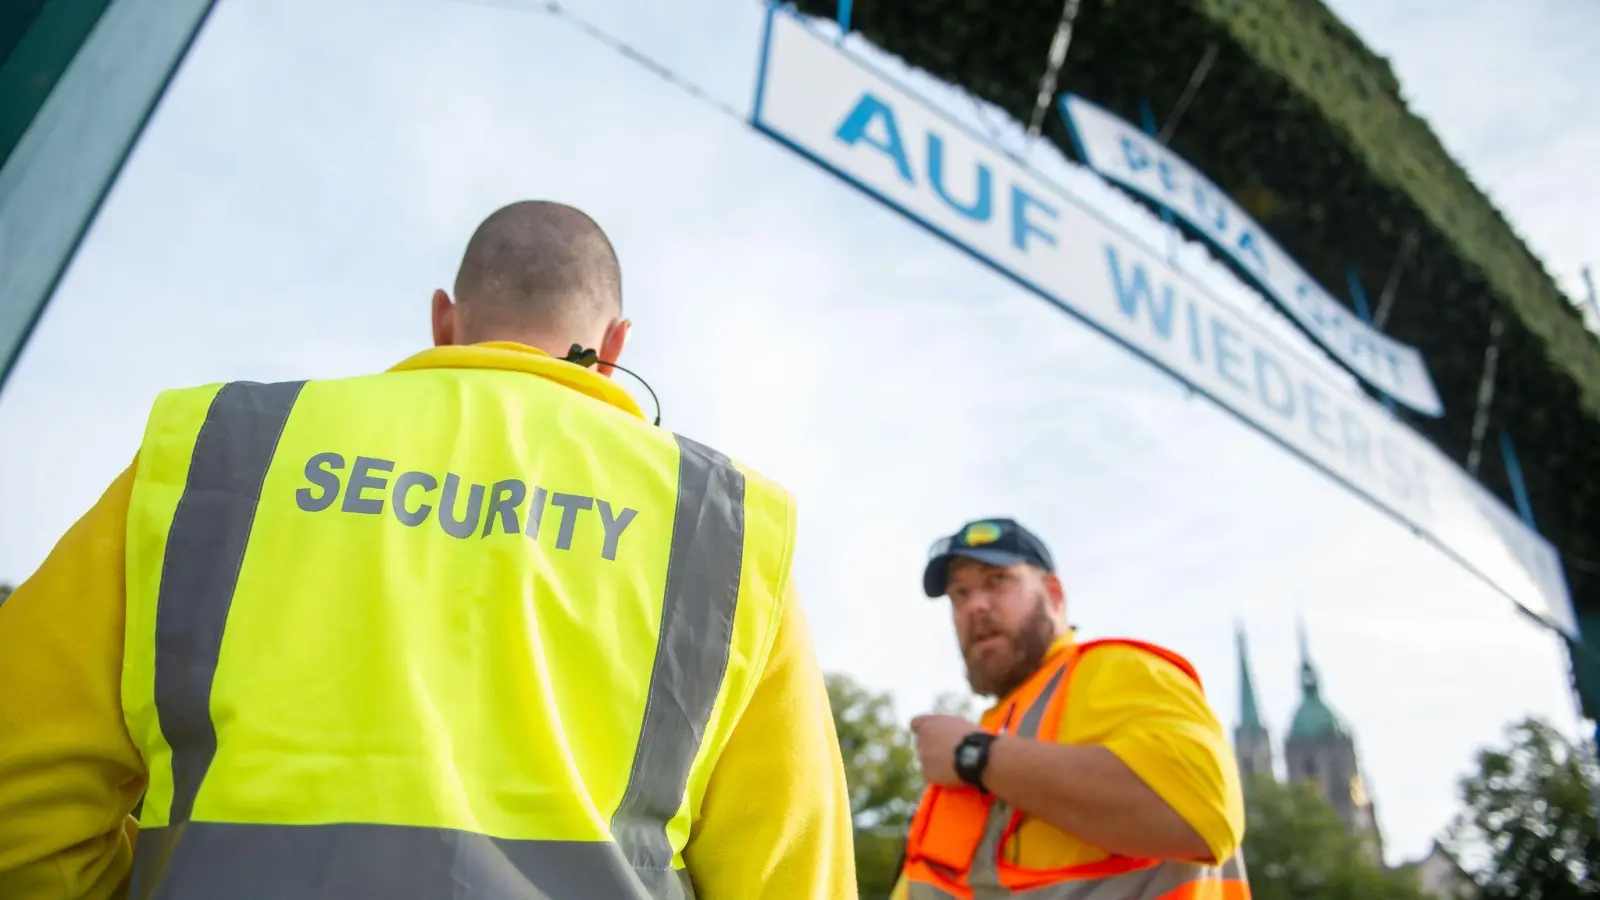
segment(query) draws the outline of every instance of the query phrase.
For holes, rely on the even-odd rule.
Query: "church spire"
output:
[[[1275,777],[1271,741],[1259,712],[1248,656],[1244,624],[1236,620],[1235,627],[1239,669],[1240,719],[1234,731],[1234,745],[1241,775],[1247,783],[1258,777],[1271,780]]]
[[[1251,669],[1249,663],[1245,631],[1242,623],[1236,622],[1236,641],[1239,666],[1240,692],[1241,705],[1239,727],[1243,732],[1256,733],[1264,730],[1257,705]]]
[[[1308,642],[1303,617],[1297,616],[1297,630],[1299,649],[1301,661],[1301,682],[1303,698],[1308,699],[1318,697],[1320,690],[1320,684],[1319,677],[1311,661],[1308,646]]]
[[[1285,747],[1286,766],[1292,781],[1314,783],[1352,833],[1358,835],[1374,861],[1382,863],[1382,845],[1370,797],[1366,793],[1353,735],[1321,696],[1319,675],[1310,657],[1304,620],[1297,615],[1297,633],[1300,657],[1302,700],[1291,722]]]

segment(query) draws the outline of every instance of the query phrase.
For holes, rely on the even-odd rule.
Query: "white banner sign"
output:
[[[1428,416],[1441,415],[1442,405],[1420,352],[1413,347],[1393,340],[1368,324],[1323,289],[1228,195],[1180,157],[1136,127],[1078,96],[1062,95],[1060,108],[1079,155],[1093,171],[1170,209],[1252,277],[1256,284],[1351,372],[1390,397]]]
[[[1572,634],[1576,633],[1564,579],[1551,546],[1432,446],[1366,397],[1337,384],[1260,326],[1211,294],[1191,277],[1168,266],[1161,255],[828,40],[810,31],[794,14],[771,7],[752,122],[760,130],[967,251],[973,256],[1186,382],[1264,433],[1395,515],[1507,596]]]

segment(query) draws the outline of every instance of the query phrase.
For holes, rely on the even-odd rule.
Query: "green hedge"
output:
[[[1171,145],[1255,215],[1300,263],[1338,297],[1346,294],[1345,266],[1354,266],[1374,302],[1409,231],[1418,240],[1384,330],[1423,350],[1447,412],[1438,420],[1406,414],[1406,420],[1460,464],[1466,457],[1489,325],[1496,314],[1505,318],[1493,423],[1508,430],[1516,443],[1540,530],[1566,551],[1592,559],[1600,557],[1600,480],[1593,477],[1600,446],[1600,347],[1543,267],[1422,121],[1405,108],[1393,71],[1317,0],[1083,0],[1059,84],[1137,123],[1141,98],[1148,98],[1160,120],[1172,110],[1208,44],[1218,45],[1217,60],[1178,129]],[[1008,112],[1017,122],[1029,121],[1062,0],[855,0],[853,27],[880,48]],[[1485,443],[1481,475],[1486,485],[1511,504],[1494,432]],[[1600,609],[1600,579],[1567,569],[1580,606]],[[1053,110],[1043,134],[1070,157],[1072,144]],[[795,6],[807,13],[832,19],[836,0],[800,0]]]

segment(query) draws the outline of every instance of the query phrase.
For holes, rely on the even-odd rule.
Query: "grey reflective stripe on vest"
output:
[[[1052,702],[1070,667],[1071,663],[1058,666],[1036,700],[1025,713],[1015,732],[1017,736],[1032,739],[1038,739],[1038,731],[1045,713]]]
[[[170,526],[156,613],[155,701],[162,732],[172,750],[174,793],[168,826],[143,829],[138,837],[130,895],[141,900],[280,900],[450,897],[454,900],[563,900],[601,896],[635,900],[681,900],[695,895],[687,874],[674,869],[665,827],[678,810],[729,659],[742,564],[745,478],[725,456],[681,436],[678,496],[657,651],[630,781],[612,824],[616,842],[506,840],[450,829],[374,824],[295,826],[190,821],[193,803],[218,748],[209,703],[227,619],[263,484],[279,440],[304,382],[278,384],[231,383],[217,392],[195,442],[187,481]]]
[[[304,385],[304,381],[278,384],[231,383],[222,387],[214,397],[194,445],[187,481],[171,522],[162,568],[157,609],[154,697],[162,733],[172,750],[173,792],[169,822],[180,823],[189,819],[197,792],[216,752],[216,734],[208,709],[226,622],[264,480],[292,407]]]
[[[561,900],[568,898],[613,898],[641,900],[649,896],[633,885],[633,872],[615,843],[505,840],[460,831],[387,825],[353,824],[293,826],[189,822],[175,838],[171,827],[141,831],[138,838],[141,851],[151,842],[177,843],[154,897],[217,900],[367,900],[487,898],[499,900]],[[674,896],[692,896],[685,877],[678,873]],[[151,886],[134,883],[133,896],[148,895]]]
[[[974,855],[968,875],[968,882],[974,891],[974,900],[984,900],[989,897],[1007,897],[1011,893],[1000,885],[996,863],[1003,849],[1002,840],[1013,811],[1010,806],[997,798],[989,811],[982,839]],[[1025,712],[1014,733],[1018,737],[1036,739],[1044,714],[1054,699],[1071,663],[1057,667],[1036,699]]]
[[[958,896],[935,886],[919,882],[913,882],[908,885],[907,900],[961,900]]]
[[[662,611],[662,619],[645,712],[628,786],[611,823],[612,833],[641,877],[664,886],[671,875],[673,851],[664,828],[677,812],[727,666],[740,585],[744,535],[744,477],[725,455],[678,435],[680,454],[678,494]]]

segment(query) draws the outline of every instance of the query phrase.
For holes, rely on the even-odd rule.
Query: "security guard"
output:
[[[583,213],[559,204],[525,201],[494,212],[469,240],[454,292],[433,295],[434,347],[377,376],[275,384],[237,383],[166,392],[155,402],[137,459],[0,610],[0,897],[16,900],[122,897],[203,900],[718,898],[855,897],[848,796],[827,698],[792,582],[795,509],[783,490],[704,445],[649,426],[628,394],[606,377],[625,340],[618,261],[603,231]]]
[[[923,576],[928,597],[948,596],[972,690],[998,700],[978,724],[950,715],[921,716],[912,723],[924,779],[930,784],[912,822],[897,900],[963,900],[1017,896],[1047,900],[1248,900],[1250,894],[1239,852],[1244,823],[1242,794],[1234,757],[1190,663],[1169,650],[1134,640],[1077,641],[1065,621],[1065,596],[1051,554],[1042,542],[1013,519],[972,521],[934,545]]]

